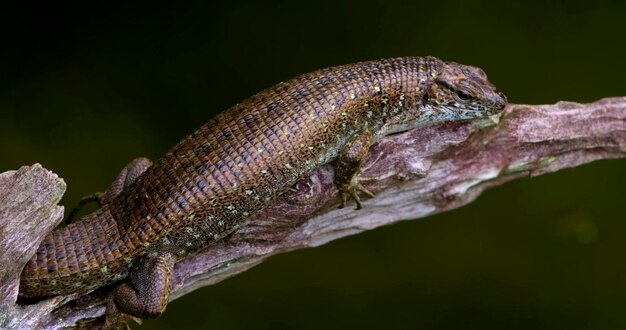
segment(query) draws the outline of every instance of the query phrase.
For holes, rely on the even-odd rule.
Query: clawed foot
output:
[[[363,178],[355,176],[351,181],[350,184],[338,185],[339,193],[341,201],[339,208],[344,208],[349,198],[353,199],[356,204],[356,210],[362,209],[361,201],[358,193],[361,192],[371,198],[375,197],[374,193],[371,192],[362,186],[361,182],[371,181],[375,178]]]
[[[143,321],[139,318],[131,316],[120,311],[115,307],[115,304],[111,298],[107,304],[104,324],[102,328],[104,329],[121,330],[130,330],[130,321],[133,321],[141,325]]]

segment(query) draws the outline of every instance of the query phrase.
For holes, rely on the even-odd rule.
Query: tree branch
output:
[[[363,167],[362,176],[375,178],[365,186],[378,195],[374,198],[364,201],[364,210],[356,211],[351,207],[339,210],[331,165],[327,165],[315,170],[269,207],[247,222],[231,236],[178,263],[175,267],[171,299],[176,299],[200,287],[213,284],[244,271],[273,255],[300,248],[317,246],[336,239],[399,221],[424,217],[462,206],[474,200],[487,187],[496,186],[513,179],[543,174],[601,159],[626,157],[626,97],[604,99],[590,104],[562,102],[552,105],[508,105],[497,126],[488,120],[446,123],[387,137],[371,149]],[[0,288],[3,299],[0,303],[0,327],[13,328],[36,326],[57,329],[61,327],[74,325],[76,321],[103,315],[104,307],[100,303],[84,309],[61,305],[77,296],[58,297],[32,305],[14,305],[20,271],[45,234],[58,223],[63,208],[56,206],[65,186],[61,179],[35,165],[15,172],[6,172],[0,176],[0,249],[11,252],[0,256]]]

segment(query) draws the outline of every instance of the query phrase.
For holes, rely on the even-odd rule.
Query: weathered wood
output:
[[[174,272],[172,300],[200,287],[213,284],[247,270],[272,255],[300,248],[317,246],[336,239],[402,220],[416,219],[462,206],[474,200],[485,188],[498,185],[513,179],[547,173],[601,159],[626,157],[626,97],[604,99],[590,104],[562,102],[552,105],[508,105],[497,126],[488,120],[442,124],[388,137],[372,148],[364,165],[362,176],[375,178],[366,187],[377,194],[376,198],[364,201],[364,210],[354,211],[352,206],[339,210],[331,165],[319,168],[297,184],[293,189],[248,222],[230,237],[178,263]],[[0,327],[12,328],[27,327],[37,326],[55,329],[73,325],[76,321],[103,315],[104,306],[96,305],[86,309],[63,307],[54,315],[49,312],[75,296],[47,300],[36,305],[20,306],[14,304],[19,272],[42,238],[59,220],[62,209],[56,205],[65,187],[60,179],[50,181],[50,174],[41,174],[42,169],[36,165],[0,175],[0,249],[7,252],[0,257],[0,288],[3,294],[0,309]]]

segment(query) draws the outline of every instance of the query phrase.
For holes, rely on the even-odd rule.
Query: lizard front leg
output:
[[[356,209],[361,209],[362,206],[358,192],[362,192],[371,197],[375,195],[363,187],[359,181],[358,173],[361,165],[365,158],[372,143],[372,133],[368,130],[363,130],[352,136],[342,149],[336,160],[334,165],[335,169],[335,178],[334,182],[338,189],[341,200],[340,208],[344,208],[349,196],[356,201]]]
[[[110,202],[114,198],[126,187],[132,183],[152,165],[152,160],[142,157],[133,160],[124,167],[117,176],[108,189],[104,192],[99,192],[83,197],[79,202],[72,210],[69,214],[66,223],[71,223],[81,209],[87,204],[91,202],[97,202],[99,207]]]

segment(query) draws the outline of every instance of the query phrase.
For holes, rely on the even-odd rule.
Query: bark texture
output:
[[[617,97],[586,104],[562,102],[552,105],[508,105],[496,126],[491,120],[446,123],[391,136],[372,147],[363,166],[362,176],[375,178],[365,187],[377,194],[376,198],[365,200],[363,210],[355,211],[353,203],[342,209],[337,209],[339,202],[333,182],[334,173],[330,165],[319,168],[303,179],[271,206],[255,216],[231,236],[178,263],[175,267],[171,299],[176,299],[200,287],[213,284],[244,271],[273,255],[300,248],[317,246],[336,239],[399,221],[420,218],[462,206],[474,200],[484,189],[518,178],[538,175],[576,166],[596,160],[626,157],[626,97]],[[55,329],[70,326],[103,315],[105,306],[97,302],[86,308],[78,308],[65,304],[77,296],[56,297],[33,305],[15,305],[20,271],[43,237],[61,220],[63,208],[56,205],[65,190],[64,181],[37,164],[0,174],[0,259],[0,328],[16,329],[37,327]]]

